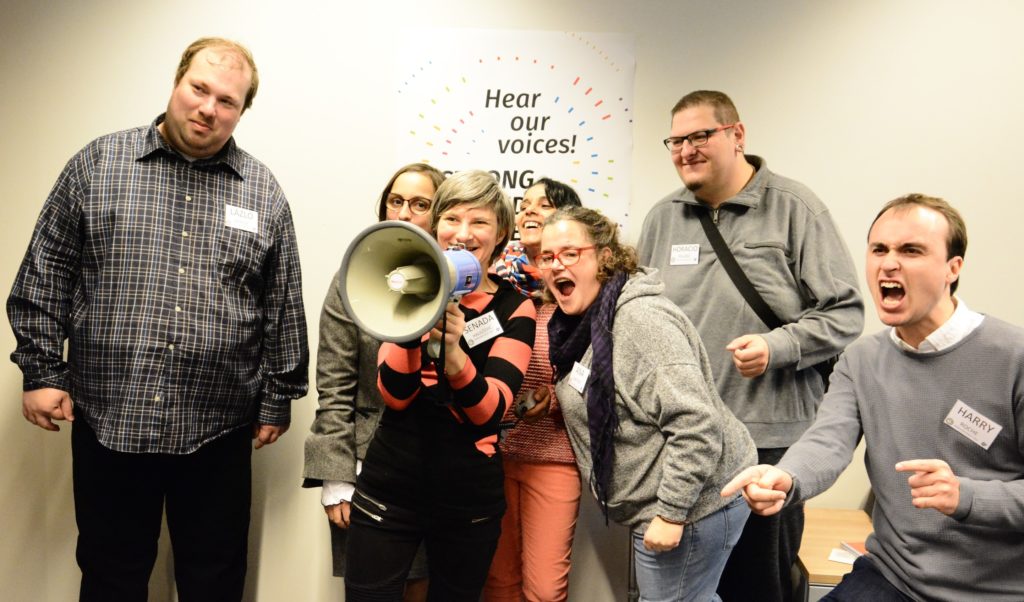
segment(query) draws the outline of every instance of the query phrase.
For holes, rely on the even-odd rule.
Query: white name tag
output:
[[[503,333],[503,329],[494,312],[494,310],[467,322],[464,329],[463,336],[470,348],[474,347]]]
[[[232,228],[244,230],[255,234],[258,233],[258,212],[226,204],[225,205],[225,225]]]
[[[570,386],[582,395],[586,386],[590,373],[590,369],[575,361],[573,368],[569,376],[569,381]]]
[[[988,449],[1003,427],[976,411],[958,399],[945,419],[944,423],[965,436],[984,449]]]
[[[670,265],[697,265],[699,260],[699,254],[700,244],[680,244],[671,246]]]

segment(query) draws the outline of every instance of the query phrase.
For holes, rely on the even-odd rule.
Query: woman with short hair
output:
[[[399,600],[407,569],[421,540],[426,544],[429,572],[428,600],[477,602],[496,546],[505,507],[502,468],[497,448],[498,423],[519,388],[530,357],[535,327],[535,313],[532,303],[499,277],[485,274],[476,289],[446,306],[445,317],[421,340],[380,345],[378,386],[387,407],[365,459],[352,501],[353,508],[346,567],[346,601]],[[474,254],[483,271],[497,258],[511,235],[514,218],[510,201],[490,174],[478,170],[453,174],[438,188],[430,218],[440,247],[458,246]],[[426,351],[429,341],[441,344],[443,360],[434,361]]]

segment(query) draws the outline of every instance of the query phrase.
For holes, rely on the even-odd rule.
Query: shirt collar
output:
[[[767,186],[768,172],[765,159],[754,155],[745,155],[746,160],[754,167],[754,175],[739,193],[723,202],[720,207],[727,204],[734,204],[757,208],[764,196],[764,190]],[[684,186],[679,191],[674,201],[694,205],[704,205],[695,196],[693,192]]]
[[[136,156],[136,160],[143,160],[157,153],[177,158],[181,160],[188,161],[182,154],[171,146],[159,132],[158,125],[164,121],[166,113],[162,113],[153,120],[149,127],[143,140],[141,149]],[[220,151],[211,157],[189,161],[196,166],[220,166],[230,170],[240,178],[244,179],[242,168],[242,153],[238,148],[232,136]]]
[[[957,297],[953,297],[956,305],[954,312],[946,322],[927,336],[916,349],[901,339],[896,333],[896,328],[890,328],[890,339],[902,350],[913,353],[926,353],[942,351],[961,341],[982,323],[985,316],[968,308],[966,303]]]

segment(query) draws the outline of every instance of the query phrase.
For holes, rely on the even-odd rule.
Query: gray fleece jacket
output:
[[[744,427],[724,405],[715,388],[708,356],[694,327],[676,305],[661,295],[664,286],[653,270],[645,270],[628,279],[618,300],[613,329],[613,370],[619,427],[614,437],[614,460],[608,498],[608,517],[635,530],[644,530],[656,515],[675,521],[695,522],[725,506],[729,500],[719,497],[719,490],[742,468],[756,463],[756,452],[751,438]],[[556,390],[583,480],[590,479],[592,466],[585,394],[581,395],[564,377],[557,383]],[[591,346],[579,362],[589,369],[594,351]]]
[[[751,283],[785,325],[770,331],[745,301],[721,265],[695,214],[701,205],[692,192],[683,187],[657,203],[646,217],[637,249],[641,263],[658,269],[667,285],[665,294],[692,320],[708,350],[719,393],[733,413],[746,425],[759,448],[789,447],[812,424],[824,389],[820,375],[811,367],[837,354],[860,335],[864,321],[863,304],[852,259],[825,205],[804,185],[771,172],[762,159],[748,154],[747,159],[756,169],[755,175],[740,193],[724,202],[714,214],[720,233]],[[760,334],[771,349],[767,373],[755,378],[745,378],[736,370],[726,344],[744,334]],[[683,245],[699,245],[697,261],[672,252],[684,250]]]

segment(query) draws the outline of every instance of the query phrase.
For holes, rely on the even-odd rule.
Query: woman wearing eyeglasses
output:
[[[552,392],[552,373],[548,353],[547,323],[556,308],[555,304],[542,302],[543,276],[530,259],[540,252],[540,237],[544,220],[560,208],[581,205],[579,196],[569,185],[544,177],[526,190],[516,215],[516,224],[520,238],[510,243],[495,265],[496,273],[532,299],[537,310],[537,327],[532,356],[515,406],[506,411],[501,447],[505,472],[505,494],[508,507],[502,522],[502,532],[484,591],[485,602],[559,602],[567,599],[570,560],[581,491],[579,474],[558,403]]]
[[[305,443],[304,487],[322,486],[321,500],[328,518],[331,536],[334,576],[344,577],[346,537],[351,515],[351,501],[357,476],[384,407],[376,382],[379,341],[360,331],[346,314],[339,290],[339,274],[336,274],[327,292],[320,318],[317,364],[317,386],[319,394],[319,409]],[[382,192],[378,206],[378,221],[401,220],[431,232],[430,210],[436,189],[445,179],[440,170],[426,164],[414,163],[401,168],[390,179]],[[420,549],[410,569],[403,599],[407,602],[426,600],[427,571],[425,550]]]
[[[718,600],[715,590],[726,561],[749,514],[741,496],[723,499],[718,493],[724,483],[756,457],[754,445],[744,426],[726,409],[715,388],[708,358],[696,330],[678,307],[662,296],[663,285],[655,272],[637,267],[635,250],[618,242],[616,224],[594,210],[570,208],[557,211],[545,224],[535,265],[543,272],[547,290],[559,306],[549,323],[550,355],[557,379],[556,390],[580,470],[607,517],[632,529],[637,580],[642,601]]]
[[[447,602],[478,602],[496,546],[505,507],[501,459],[497,447],[498,423],[520,386],[530,357],[536,326],[534,305],[501,278],[487,274],[474,291],[447,305],[445,317],[423,340],[382,344],[379,352],[378,385],[387,408],[366,455],[353,498],[346,571],[346,601],[398,600],[406,571],[420,542],[426,542],[430,581],[428,599]],[[512,232],[514,216],[510,200],[493,177],[483,170],[454,173],[437,189],[430,220],[441,248],[457,243],[475,256],[482,267],[490,266],[500,254]],[[431,341],[440,342],[443,354],[436,362],[426,351]]]

